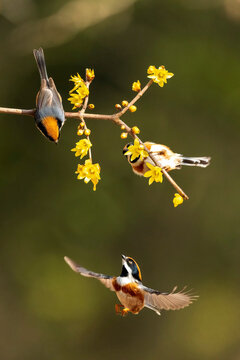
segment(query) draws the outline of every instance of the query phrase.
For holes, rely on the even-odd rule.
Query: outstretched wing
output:
[[[160,309],[169,310],[178,310],[188,306],[195,300],[199,297],[195,295],[192,295],[189,291],[185,291],[185,288],[178,292],[176,292],[177,288],[175,286],[171,293],[162,293],[158,291],[145,287],[143,287],[144,293],[144,305],[149,308],[153,310],[160,315]]]
[[[106,275],[93,272],[88,270],[81,266],[76,264],[74,261],[69,258],[65,256],[64,259],[65,261],[72,269],[74,271],[81,274],[82,276],[95,278],[99,280],[103,284],[112,291],[114,291],[114,288],[112,283],[113,277],[111,276]]]

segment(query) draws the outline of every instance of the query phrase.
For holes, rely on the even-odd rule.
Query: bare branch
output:
[[[142,96],[149,88],[152,85],[153,81],[154,80],[150,80],[142,90],[138,92],[138,93],[124,109],[117,113],[117,114],[119,118],[124,114],[125,114],[130,107],[131,106],[139,100]]]
[[[113,121],[115,114],[114,115],[110,115],[94,114],[85,113],[84,112],[83,117],[87,119],[105,120],[111,120]],[[68,118],[79,119],[79,113],[77,112],[65,112],[65,117]]]
[[[23,115],[34,116],[35,110],[35,109],[26,110],[22,109],[7,108],[1,107],[0,108],[0,113],[12,114],[19,115]]]

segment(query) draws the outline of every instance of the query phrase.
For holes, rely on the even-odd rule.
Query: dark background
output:
[[[167,181],[149,187],[146,179],[135,176],[121,153],[126,141],[120,139],[120,129],[109,122],[94,120],[86,122],[92,131],[93,160],[100,163],[102,179],[93,193],[91,184],[76,180],[75,170],[78,162],[70,151],[78,139],[76,135],[77,121],[71,120],[66,121],[58,147],[47,141],[35,127],[33,118],[0,114],[1,177],[0,306],[0,358],[4,360],[100,359],[227,360],[240,360],[240,355],[239,214],[240,53],[240,5],[238,0],[213,1],[177,0],[68,1],[4,0],[0,8],[0,77],[0,106],[33,109],[39,85],[39,77],[32,53],[32,48],[44,47],[49,74],[53,77],[64,100],[65,110],[70,112],[71,106],[67,101],[70,88],[69,76],[78,72],[83,76],[85,67],[95,68],[96,77],[91,87],[90,101],[96,105],[94,113],[113,113],[115,103],[132,98],[131,83],[138,78],[143,84],[147,81],[146,72],[148,65],[164,65],[175,75],[162,90],[155,83],[137,104],[138,112],[123,117],[128,124],[140,126],[142,141],[150,140],[169,145],[174,151],[193,156],[212,156],[212,165],[206,169],[186,168],[171,174],[191,198],[175,209],[171,201],[175,192]],[[89,269],[115,275],[120,274],[122,253],[134,257],[142,268],[144,284],[167,292],[177,285],[187,285],[200,295],[200,299],[188,308],[177,312],[162,312],[161,318],[146,308],[137,317],[131,314],[125,318],[115,316],[114,305],[117,301],[116,296],[96,281],[77,276],[64,264],[63,257],[67,255]]]

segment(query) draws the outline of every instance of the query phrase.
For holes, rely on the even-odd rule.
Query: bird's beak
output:
[[[123,265],[126,261],[126,256],[125,255],[121,255],[122,257],[122,263]]]

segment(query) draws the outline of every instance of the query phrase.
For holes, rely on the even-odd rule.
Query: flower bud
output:
[[[77,134],[78,136],[82,136],[84,132],[83,130],[79,129],[78,128]]]
[[[87,80],[91,82],[95,77],[94,71],[92,68],[92,70],[87,68],[86,71],[86,76]]]
[[[135,112],[137,109],[138,108],[134,105],[133,105],[129,107],[129,111],[131,112]]]
[[[121,110],[122,108],[120,104],[115,104],[115,108],[118,110]]]
[[[139,92],[141,89],[141,84],[139,80],[136,81],[138,82],[133,82],[132,86],[132,90],[136,92]]]
[[[86,129],[84,132],[85,135],[88,136],[91,134],[91,130],[90,129]]]
[[[121,135],[121,139],[126,139],[128,135],[128,133],[124,132],[122,132]]]
[[[122,103],[123,108],[124,107],[128,106],[128,101],[127,100],[123,100]]]
[[[132,132],[135,134],[139,134],[140,132],[139,128],[137,126],[133,126],[135,127],[132,127]]]

